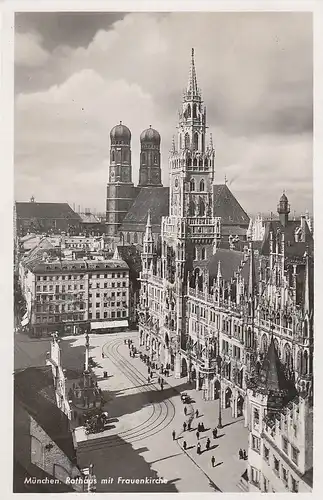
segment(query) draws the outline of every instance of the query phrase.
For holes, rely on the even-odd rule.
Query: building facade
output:
[[[220,408],[231,408],[232,417],[244,416],[244,424],[250,431],[250,443],[256,442],[260,448],[255,465],[251,451],[248,475],[250,489],[257,483],[256,476],[261,477],[263,466],[259,464],[259,455],[263,460],[263,443],[268,439],[268,423],[266,419],[284,413],[291,402],[307,422],[299,422],[298,437],[290,438],[290,454],[295,454],[294,448],[307,454],[307,464],[292,472],[287,487],[296,490],[295,482],[301,474],[307,474],[311,464],[311,412],[310,405],[313,375],[313,238],[305,218],[295,222],[289,219],[290,207],[285,193],[280,199],[277,208],[279,219],[265,222],[261,244],[246,241],[241,250],[221,248],[221,219],[214,210],[213,189],[215,152],[211,141],[205,146],[206,114],[197,84],[193,52],[188,87],[184,94],[178,129],[177,147],[174,140],[170,156],[170,214],[162,218],[160,243],[155,245],[149,212],[143,242],[140,298],[138,307],[140,344],[158,364],[169,364],[177,378],[184,377],[195,384],[207,400],[219,399]],[[261,391],[255,382],[269,354],[278,371],[278,387],[270,388],[271,376],[264,376]],[[252,435],[252,416],[257,405],[258,417],[265,420],[257,435]],[[288,460],[277,444],[283,439],[277,430],[273,446],[277,446],[286,470]],[[268,397],[272,406],[275,410],[268,412]],[[280,491],[278,485],[272,487]]]
[[[73,334],[83,330],[84,326],[89,325],[91,329],[98,331],[116,330],[120,328],[127,328],[129,316],[129,269],[127,264],[120,259],[100,260],[50,260],[44,257],[40,262],[39,259],[23,261],[20,264],[20,281],[27,304],[28,316],[27,321],[29,329],[32,335],[37,336],[47,335],[57,331],[63,334]]]

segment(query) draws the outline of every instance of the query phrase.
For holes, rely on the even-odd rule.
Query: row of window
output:
[[[270,491],[270,484],[268,479],[262,474],[263,480],[263,486],[261,487],[260,481],[261,475],[260,471],[252,466],[251,469],[251,477],[250,479],[252,483],[266,493]],[[281,478],[285,485],[285,486],[289,488],[292,493],[298,493],[299,489],[299,483],[291,474],[290,476],[291,480],[289,484],[288,471],[282,467],[282,476]],[[271,492],[275,493],[276,491],[271,487]]]
[[[103,302],[103,307],[105,308],[110,307],[127,307],[127,303],[125,302],[112,302],[108,304],[106,301],[104,304]],[[101,308],[102,304],[102,303],[98,302],[95,303],[95,308]],[[89,308],[90,310],[94,305],[90,305]]]
[[[68,286],[62,285],[60,286],[56,285],[55,288],[55,292],[58,293],[63,293],[67,291],[71,291],[84,290],[84,286],[85,285],[82,284],[78,285],[66,285]],[[50,291],[48,292],[54,291],[54,285],[46,285],[40,286],[42,285],[37,285],[36,287],[36,291],[39,292],[45,292]]]
[[[105,282],[103,288],[110,288],[110,286],[113,288],[117,287],[118,288],[122,286],[123,287],[127,287],[127,282],[123,281],[122,283],[120,282]],[[98,282],[100,283],[96,283],[96,288],[102,288],[101,285],[102,283]],[[90,283],[89,282],[89,286],[90,290],[92,288],[92,284]]]
[[[36,277],[37,281],[45,281],[66,280],[73,280],[82,279],[84,278],[84,274],[77,275],[72,274],[74,275],[62,275],[38,276]],[[118,273],[93,274],[90,273],[88,274],[89,278],[94,279],[101,279],[106,278],[104,279],[113,278],[118,278],[127,277],[127,272],[120,272]]]
[[[125,297],[126,297],[127,293],[128,292],[125,291],[121,292],[116,292],[118,293],[112,292],[109,296],[108,293],[106,293],[103,294],[103,298],[108,298],[106,297],[114,298],[115,296],[120,297],[120,296]],[[102,293],[97,292],[95,295],[96,298],[98,298],[102,297]],[[91,292],[89,295],[89,298],[92,298],[93,296],[93,294]]]
[[[118,310],[119,311],[111,311],[111,315],[109,315],[110,311],[105,311],[104,310],[103,315],[99,312],[96,312],[95,314],[95,318],[91,312],[89,314],[89,319],[98,319],[117,318],[126,317],[127,315],[127,311],[123,310],[122,311]]]
[[[42,313],[45,312],[50,312],[71,311],[84,310],[85,308],[85,304],[83,303],[79,303],[81,304],[68,304],[52,305],[44,304],[46,305],[41,305],[37,304],[36,307],[36,312]]]
[[[58,323],[62,321],[83,321],[84,319],[84,315],[82,314],[60,314],[62,315],[48,316],[36,316],[36,323]]]
[[[66,294],[47,295],[45,294],[36,296],[36,300],[38,303],[42,303],[51,301],[55,300],[56,301],[60,301],[71,300],[72,297],[72,301],[78,301],[84,297],[81,293],[73,295],[71,294],[64,295]]]

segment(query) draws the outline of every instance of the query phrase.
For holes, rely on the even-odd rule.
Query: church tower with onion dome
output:
[[[160,151],[161,137],[157,130],[153,129],[151,126],[142,132],[140,138],[141,149],[140,156],[140,161],[139,182],[138,187],[155,186],[162,187],[161,178],[161,156]]]
[[[110,158],[109,179],[107,187],[106,219],[107,233],[110,236],[117,236],[119,227],[130,208],[136,195],[136,190],[132,181],[131,146],[131,133],[128,127],[121,123],[113,127],[110,133],[111,146],[110,149]]]

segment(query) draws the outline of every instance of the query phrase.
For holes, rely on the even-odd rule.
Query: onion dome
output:
[[[129,144],[131,140],[131,133],[128,127],[122,124],[121,120],[120,123],[112,128],[110,135],[111,142],[114,143],[118,142],[119,143],[124,143]]]
[[[140,136],[140,142],[143,143],[152,143],[159,146],[161,141],[161,138],[159,132],[151,127],[151,124],[150,127],[142,132]]]

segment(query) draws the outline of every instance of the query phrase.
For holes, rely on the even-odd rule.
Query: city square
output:
[[[14,493],[200,493],[310,493],[313,487],[314,229],[311,158],[312,144],[312,19],[309,13],[137,13],[25,13],[16,13],[15,44],[16,77],[15,86],[16,113],[15,160],[17,197],[30,200],[14,202]],[[41,62],[29,66],[32,49]],[[51,27],[53,40],[43,26]]]

